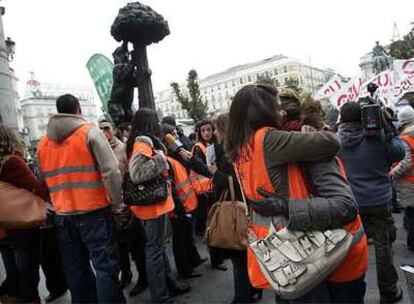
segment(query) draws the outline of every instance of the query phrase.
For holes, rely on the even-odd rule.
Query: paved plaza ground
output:
[[[177,303],[229,303],[232,301],[233,291],[231,265],[230,261],[225,261],[230,270],[225,272],[212,270],[208,262],[198,268],[198,270],[204,276],[188,281],[192,286],[192,293],[175,298]],[[405,242],[406,233],[402,227],[402,214],[396,214],[394,216],[398,230],[398,238],[394,245],[395,251],[395,262],[397,266],[404,264],[410,264],[414,265],[414,254],[406,249]],[[366,279],[367,283],[367,291],[365,299],[365,303],[379,303],[379,295],[376,283],[376,276],[374,252],[374,248],[371,244],[369,247],[370,257],[370,261],[369,268]],[[137,278],[137,275],[134,268],[134,275],[133,282],[124,290],[129,303],[150,303],[150,299],[148,290],[140,295],[133,298],[127,297],[129,291],[133,286]],[[399,303],[410,303],[407,291],[406,283],[402,271],[398,268],[400,276],[400,284],[404,290],[404,299]],[[270,291],[265,291],[263,299],[259,303],[265,304],[270,303],[274,303],[274,294]],[[44,298],[48,295],[45,287],[43,275],[42,276],[40,288],[41,297]],[[70,295],[67,294],[54,302],[53,304],[70,302]],[[204,256],[208,256],[205,247],[199,239],[199,248],[200,248]],[[4,268],[0,261],[0,279],[4,279]],[[169,245],[169,254],[172,258],[171,250]],[[175,266],[171,258],[172,266]]]

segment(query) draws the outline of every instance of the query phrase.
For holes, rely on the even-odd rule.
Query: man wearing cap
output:
[[[127,229],[121,229],[118,226],[118,241],[120,254],[121,288],[126,287],[132,280],[132,276],[129,254],[131,253],[132,258],[135,263],[139,277],[139,278],[136,284],[129,294],[132,297],[137,295],[146,289],[148,285],[147,280],[147,275],[145,263],[145,244],[146,240],[144,228],[142,222],[130,213],[129,214],[130,219],[127,221],[132,223],[125,228]],[[109,143],[117,159],[119,168],[123,177],[128,170],[128,163],[126,151],[126,145],[119,139],[115,135],[115,130],[111,122],[107,120],[101,120],[99,123],[99,127],[103,132]]]
[[[414,149],[414,109],[408,105],[399,111],[398,115],[399,121],[398,126],[405,150],[405,157],[398,165],[393,168],[390,174],[394,180],[399,200],[405,207],[404,226],[407,230],[408,233],[407,238],[407,246],[409,250],[414,251],[414,161],[413,157]]]
[[[126,145],[120,140],[115,136],[115,131],[110,121],[105,120],[101,120],[99,123],[99,127],[103,132],[109,143],[116,157],[118,162],[118,166],[123,177],[125,173],[126,173],[128,164],[126,152]]]

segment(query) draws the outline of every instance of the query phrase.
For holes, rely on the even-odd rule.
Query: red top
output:
[[[15,186],[15,187],[22,188],[31,192],[37,195],[43,199],[47,201],[47,195],[44,189],[36,178],[31,171],[29,167],[21,157],[16,155],[17,156],[12,156],[4,163],[2,168],[0,172],[0,181],[6,182]]]
[[[3,165],[0,172],[0,180],[7,183],[11,184],[16,187],[25,189],[37,195],[46,201],[47,195],[44,189],[36,178],[31,171],[29,167],[25,162],[20,156],[14,155],[9,158]],[[3,239],[6,235],[5,230],[0,229],[0,239]]]

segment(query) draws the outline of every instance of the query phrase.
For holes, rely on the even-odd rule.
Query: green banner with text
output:
[[[104,113],[108,113],[108,103],[110,98],[113,82],[112,70],[114,65],[107,57],[101,54],[94,54],[87,62],[86,66],[93,81],[98,94],[103,106]]]

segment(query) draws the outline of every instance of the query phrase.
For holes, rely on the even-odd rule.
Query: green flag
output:
[[[112,71],[114,66],[112,62],[105,56],[101,54],[94,54],[87,62],[86,66],[93,81],[98,94],[100,98],[105,112],[108,113],[108,104],[110,97],[113,84],[113,80]]]

